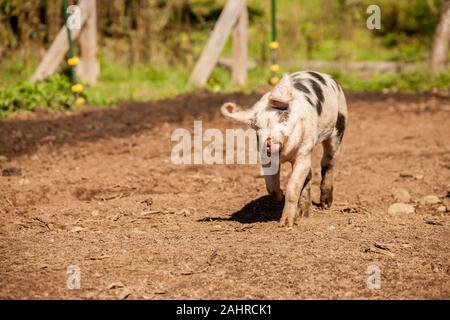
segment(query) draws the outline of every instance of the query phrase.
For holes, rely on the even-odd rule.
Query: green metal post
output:
[[[65,25],[67,32],[69,46],[67,56],[68,60],[74,56],[73,44],[71,32],[70,28],[67,27],[68,13],[67,14],[68,4],[68,0],[63,0],[63,13],[65,24]],[[70,75],[71,81],[74,85],[77,81],[76,80],[75,66],[71,66],[70,71]]]
[[[271,31],[272,41],[277,41],[277,37],[276,22],[276,0],[271,0],[271,26],[272,30]]]
[[[276,0],[271,0],[271,40],[270,44],[271,52],[271,76],[269,82],[270,84],[275,85],[278,81],[277,73],[279,70],[279,66],[277,63],[277,50],[279,45],[277,41],[276,15]]]

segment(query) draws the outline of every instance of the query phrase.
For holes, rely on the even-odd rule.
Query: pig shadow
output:
[[[280,203],[276,203],[272,200],[270,196],[265,195],[248,203],[243,207],[239,210],[233,213],[230,217],[226,218],[218,217],[209,217],[198,220],[201,222],[218,221],[234,221],[239,222],[244,224],[260,222],[265,222],[276,221],[280,220],[284,204],[284,201]]]

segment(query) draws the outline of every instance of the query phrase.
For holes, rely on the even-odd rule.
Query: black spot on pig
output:
[[[294,88],[298,90],[307,94],[309,94],[312,92],[302,83],[301,83],[300,79],[294,79]]]
[[[341,141],[343,137],[346,125],[346,120],[345,116],[342,113],[338,113],[338,115],[335,128],[336,128],[338,138]]]
[[[315,81],[311,79],[310,78],[310,82],[313,90],[317,98],[316,107],[317,112],[319,116],[321,115],[322,111],[322,105],[324,101],[324,98],[323,91],[320,85]]]
[[[319,81],[324,85],[326,85],[327,84],[325,78],[321,75],[318,73],[311,71],[307,73],[311,74],[310,75]]]
[[[336,90],[338,92],[342,91],[342,90],[341,86],[337,83],[335,79],[331,78],[331,79]]]
[[[259,136],[260,135],[256,134],[257,144],[257,149],[258,153],[260,150],[260,141]]]
[[[328,171],[330,170],[330,166],[326,165],[325,165],[321,167],[321,177],[323,178]]]

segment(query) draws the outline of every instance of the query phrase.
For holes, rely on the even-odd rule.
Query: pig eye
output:
[[[259,128],[256,123],[256,119],[252,119],[250,123],[251,128],[256,129],[254,130],[259,130]]]

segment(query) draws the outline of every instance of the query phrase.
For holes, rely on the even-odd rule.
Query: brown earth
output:
[[[438,213],[436,205],[424,205],[418,200],[433,193],[446,205],[450,205],[450,94],[398,94],[369,93],[349,94],[349,122],[335,176],[335,202],[330,210],[313,209],[312,215],[291,230],[278,227],[282,206],[270,204],[257,165],[175,165],[170,162],[170,134],[176,128],[183,127],[193,131],[193,119],[203,119],[203,128],[214,127],[222,130],[236,125],[220,117],[217,110],[221,103],[232,99],[247,107],[261,94],[215,94],[199,92],[159,102],[124,104],[118,108],[105,110],[93,109],[49,114],[44,112],[24,114],[1,120],[0,129],[0,185],[0,299],[69,298],[117,299],[228,298],[258,299],[361,298],[450,299],[450,212]],[[416,210],[414,214],[388,214],[387,209],[393,203],[392,190],[399,187],[409,190]],[[81,290],[67,290],[67,267],[76,264],[81,270]],[[381,290],[367,289],[368,269],[373,264],[381,269]],[[318,200],[320,147],[314,161],[313,200]],[[290,168],[285,164],[282,178],[284,186]]]

